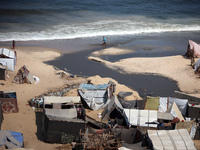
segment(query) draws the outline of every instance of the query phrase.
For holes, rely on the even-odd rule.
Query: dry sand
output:
[[[133,94],[126,99],[141,99],[138,93],[123,85],[118,84],[117,82],[110,78],[102,78],[98,76],[91,77],[85,80],[81,78],[65,79],[65,80],[56,75],[54,67],[46,64],[45,65],[44,61],[52,60],[61,55],[57,50],[53,49],[38,47],[16,47],[17,55],[17,62],[16,67],[14,72],[8,72],[9,78],[5,81],[1,80],[0,82],[6,85],[0,85],[0,90],[5,91],[9,91],[14,90],[17,94],[18,105],[19,109],[19,113],[4,114],[4,119],[1,130],[10,130],[23,133],[24,137],[24,145],[26,149],[45,150],[58,149],[59,146],[62,146],[62,144],[51,144],[45,143],[39,140],[38,139],[36,133],[37,133],[36,118],[35,112],[32,109],[28,104],[28,101],[33,98],[49,91],[55,90],[66,85],[70,85],[85,82],[89,80],[94,84],[101,84],[108,83],[109,79],[116,83],[116,93],[120,91],[129,92],[133,92]],[[18,84],[12,83],[12,81],[17,72],[24,64],[33,76],[37,76],[40,80],[38,84]],[[65,95],[74,96],[78,95],[76,90],[71,90]],[[11,50],[10,47],[4,47]]]

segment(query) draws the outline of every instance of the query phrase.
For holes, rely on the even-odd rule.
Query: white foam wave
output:
[[[48,29],[42,31],[28,32],[11,32],[1,33],[0,36],[0,41],[9,41],[14,40],[19,41],[40,40],[44,40],[65,39],[69,39],[80,38],[97,36],[108,35],[130,35],[148,33],[174,32],[187,31],[199,31],[200,27],[199,23],[193,24],[184,24],[170,23],[158,22],[150,20],[140,21],[139,19],[133,20],[110,20],[106,21],[104,20],[91,23],[85,23],[75,24],[65,25],[65,24],[54,26]]]

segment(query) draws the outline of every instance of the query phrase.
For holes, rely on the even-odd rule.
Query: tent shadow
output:
[[[36,123],[37,127],[37,131],[36,135],[38,139],[39,140],[45,142],[44,135],[44,133],[42,129],[43,125],[42,121],[43,123],[43,113],[41,112],[35,112]]]

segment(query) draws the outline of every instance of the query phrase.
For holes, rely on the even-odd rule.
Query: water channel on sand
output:
[[[77,75],[91,76],[98,75],[102,77],[108,77],[112,78],[120,83],[130,87],[138,92],[142,97],[146,97],[147,93],[148,95],[157,96],[169,96],[173,97],[174,93],[174,90],[179,91],[178,87],[176,86],[175,82],[171,81],[168,79],[163,77],[151,75],[128,74],[122,74],[114,70],[109,69],[102,64],[100,63],[89,60],[87,58],[91,53],[93,51],[82,51],[77,53],[65,54],[61,57],[56,60],[55,60],[48,62],[48,64],[53,65],[61,69],[67,68],[66,69],[71,73]]]

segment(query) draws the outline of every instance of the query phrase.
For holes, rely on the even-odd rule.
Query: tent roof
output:
[[[170,150],[177,149],[185,149],[196,150],[196,149],[192,140],[186,129],[179,129],[177,130],[148,130],[148,136],[150,139],[152,143],[153,147],[153,149],[157,150],[160,149],[172,149]]]

